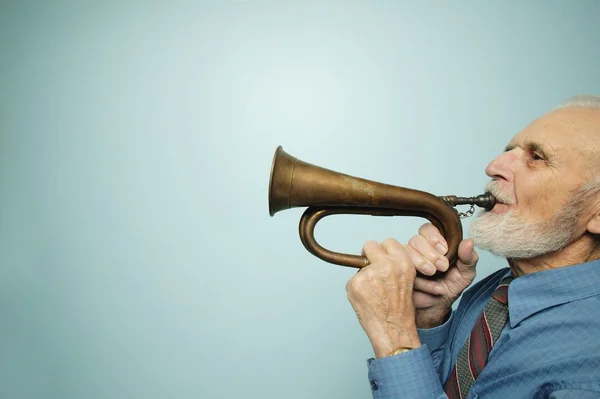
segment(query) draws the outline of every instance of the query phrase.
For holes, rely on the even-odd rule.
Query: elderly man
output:
[[[446,242],[436,228],[426,223],[406,245],[390,238],[380,243],[366,242],[362,251],[371,263],[351,278],[347,285],[348,297],[374,349],[375,357],[367,361],[373,398],[390,398],[600,398],[600,96],[578,96],[533,122],[511,140],[504,151],[487,166],[486,173],[491,179],[487,188],[499,201],[491,211],[481,213],[471,226],[471,238],[460,242],[458,261],[450,266],[444,256],[447,250]],[[499,270],[466,290],[474,280],[478,257],[473,245],[507,259],[509,267]],[[445,272],[440,278],[428,278],[437,271]],[[451,305],[463,294],[456,311]]]

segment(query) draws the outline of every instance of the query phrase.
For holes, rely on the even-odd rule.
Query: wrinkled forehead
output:
[[[510,140],[509,146],[539,146],[547,153],[560,157],[581,156],[590,157],[597,162],[600,154],[600,108],[590,108],[575,107],[556,110],[548,113],[537,119]]]

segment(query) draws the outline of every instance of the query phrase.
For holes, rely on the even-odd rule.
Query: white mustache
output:
[[[502,191],[499,187],[499,185],[496,180],[491,180],[486,186],[485,190],[490,192],[497,200],[498,202],[509,205],[514,205],[515,201],[512,197]]]

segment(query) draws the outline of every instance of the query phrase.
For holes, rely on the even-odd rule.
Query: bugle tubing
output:
[[[482,207],[489,210],[495,205],[495,198],[489,193],[471,197],[444,196],[439,197],[423,191],[371,181],[326,169],[300,160],[290,155],[283,150],[282,146],[278,146],[273,157],[270,175],[268,200],[269,204],[269,212],[272,217],[280,211],[297,207],[307,207],[299,222],[299,232],[302,243],[309,252],[329,263],[361,269],[369,264],[367,257],[330,251],[317,243],[314,237],[314,229],[319,220],[326,216],[337,214],[360,214],[378,216],[413,216],[425,218],[438,228],[447,241],[448,250],[445,256],[452,265],[457,257],[458,246],[463,237],[461,220],[454,206],[459,205],[470,205]]]

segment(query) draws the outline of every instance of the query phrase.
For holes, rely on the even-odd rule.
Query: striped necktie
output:
[[[486,364],[493,345],[499,336],[508,319],[508,286],[514,277],[507,277],[500,283],[477,320],[469,337],[463,346],[445,387],[445,391],[450,399],[466,399],[470,388],[481,372]]]

